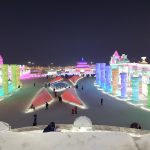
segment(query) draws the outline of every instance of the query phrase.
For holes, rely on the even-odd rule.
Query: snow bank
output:
[[[71,132],[63,133],[59,132],[39,133],[34,133],[12,132],[9,131],[5,132],[1,132],[0,135],[0,148],[4,150],[10,150],[8,149],[15,150],[20,150],[24,149],[33,150],[33,149],[40,150],[42,149],[47,150],[63,150],[61,149],[68,150],[80,150],[78,149],[85,150],[114,150],[137,150],[134,141],[131,136],[128,135],[124,133],[114,132],[81,132],[83,133],[75,132],[76,133]]]
[[[11,127],[10,128],[9,124],[2,121],[0,121],[0,131],[9,131]]]
[[[150,150],[150,134],[146,134],[148,135],[144,135],[139,139],[141,140],[136,141],[136,142],[138,146],[141,150]]]

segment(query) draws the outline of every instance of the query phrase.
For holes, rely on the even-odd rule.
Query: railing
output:
[[[102,125],[94,125],[92,126],[92,130],[93,132],[98,131],[96,132],[101,131],[112,131],[121,132],[133,134],[137,135],[150,134],[150,130],[135,129],[131,128],[121,127],[114,126]],[[31,131],[40,130],[44,130],[44,128],[48,125],[40,125],[38,126],[31,126],[19,128],[13,129],[11,129],[11,131],[16,132],[22,132]],[[73,125],[74,124],[56,124],[56,128],[59,128],[60,133],[61,131],[62,130],[70,130],[71,132]]]

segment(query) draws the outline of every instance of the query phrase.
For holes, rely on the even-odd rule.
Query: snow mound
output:
[[[81,117],[76,118],[74,122],[73,126],[78,128],[85,127],[92,128],[92,122],[88,117],[84,116],[79,116]]]
[[[10,129],[10,128],[9,124],[2,121],[0,121],[0,131],[9,131]]]
[[[132,137],[124,133],[112,132],[91,132],[73,133],[71,132],[69,133],[53,132],[45,134],[43,133],[22,133],[18,132],[18,133],[7,131],[9,132],[2,132],[0,135],[0,148],[3,150],[63,150],[113,150],[137,150],[135,143]],[[146,149],[141,149],[144,150]]]

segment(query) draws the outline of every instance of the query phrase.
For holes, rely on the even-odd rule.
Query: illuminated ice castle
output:
[[[76,68],[76,72],[83,73],[90,73],[91,72],[91,68],[90,67],[84,59],[83,57],[80,62],[77,62]]]
[[[3,64],[3,59],[1,55],[0,56],[0,97],[6,95],[10,94],[11,93],[20,86],[20,66],[18,65],[13,65]]]
[[[124,98],[131,98],[133,102],[134,101],[138,102],[141,98],[143,96],[147,97],[148,99],[148,104],[150,107],[150,63],[149,65],[146,61],[146,57],[141,57],[141,61],[140,61],[136,63],[132,63],[128,60],[127,55],[123,54],[120,56],[116,50],[115,52],[112,56],[110,61],[110,65],[106,65],[106,63],[97,63],[96,66],[96,83],[104,90],[109,93],[111,93],[114,95]]]

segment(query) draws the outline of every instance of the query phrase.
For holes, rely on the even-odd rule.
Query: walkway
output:
[[[150,129],[150,122],[149,120],[150,116],[150,112],[145,111],[140,109],[121,101],[119,101],[114,98],[110,97],[107,95],[103,94],[99,91],[98,91],[94,85],[95,78],[91,77],[85,78],[79,81],[79,87],[77,91],[78,95],[84,102],[88,107],[88,109],[78,109],[78,115],[71,115],[71,110],[72,106],[66,103],[61,104],[58,100],[50,106],[48,110],[42,109],[37,111],[37,121],[38,125],[49,124],[52,120],[58,124],[72,124],[75,118],[79,116],[84,115],[88,116],[92,120],[93,124],[108,125],[120,126],[125,127],[129,127],[132,122],[139,122],[144,129]],[[0,102],[0,120],[8,123],[14,128],[26,126],[31,126],[33,122],[33,117],[34,113],[26,114],[23,112],[31,100],[34,95],[40,88],[44,86],[47,79],[46,78],[42,79],[37,79],[32,81],[28,80],[29,81],[24,81],[23,88],[12,96]],[[104,101],[104,105],[102,107],[100,104],[100,98],[103,97]],[[34,89],[33,83],[36,82],[36,86]],[[84,87],[83,91],[81,88],[82,84]]]

